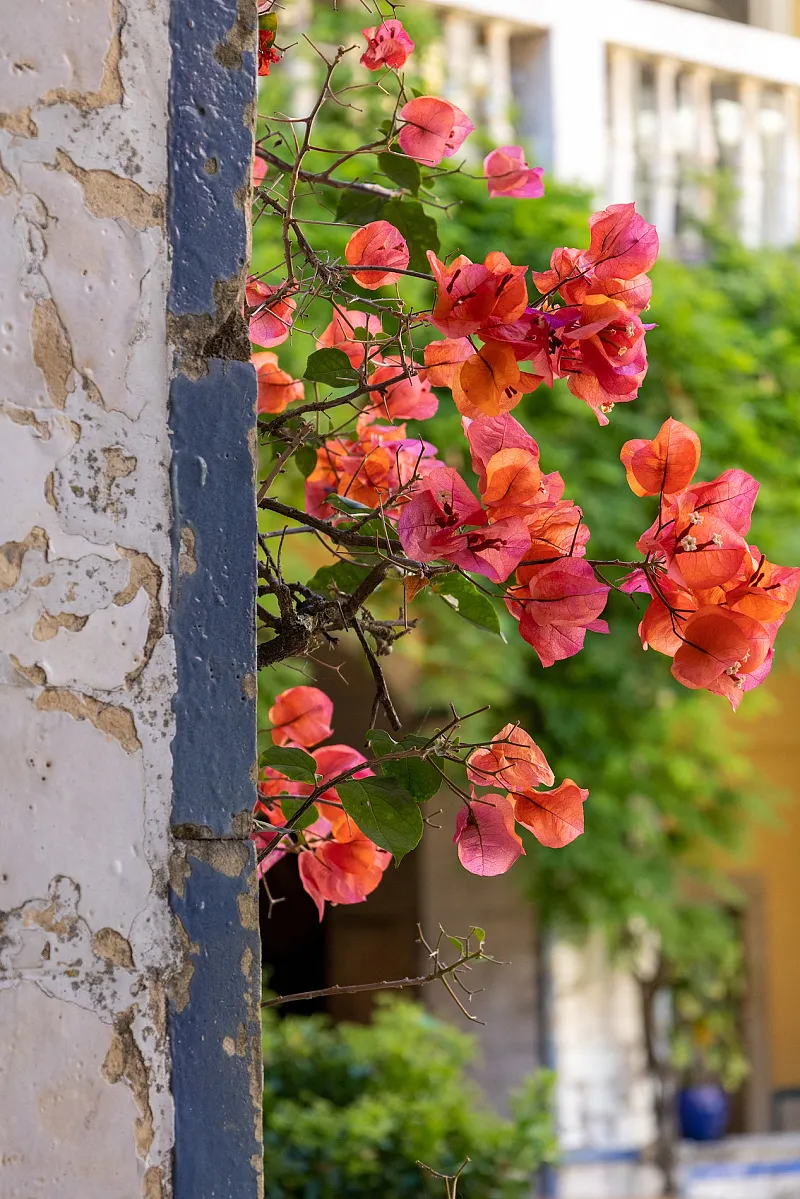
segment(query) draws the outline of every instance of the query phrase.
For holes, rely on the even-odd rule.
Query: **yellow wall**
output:
[[[745,872],[759,875],[764,889],[766,948],[766,971],[771,1088],[800,1086],[800,735],[800,676],[785,672],[769,680],[768,690],[776,702],[772,712],[747,724],[746,729],[756,763],[768,782],[774,783],[787,797],[780,809],[774,827],[759,826],[751,835],[749,849],[743,864]]]

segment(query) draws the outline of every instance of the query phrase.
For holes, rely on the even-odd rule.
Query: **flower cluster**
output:
[[[643,645],[672,657],[672,675],[685,686],[726,696],[735,710],[743,694],[763,681],[771,669],[775,636],[793,604],[800,584],[800,568],[777,567],[746,541],[759,484],[743,470],[727,470],[709,483],[693,482],[701,454],[698,435],[681,423],[669,418],[652,441],[636,440],[626,442],[620,454],[632,490],[639,496],[660,496],[658,517],[637,543],[646,563],[630,577],[624,589],[649,593],[652,597],[638,631]]]
[[[563,497],[564,484],[558,472],[542,473],[537,443],[511,415],[462,420],[480,490],[480,503],[455,470],[436,465],[417,481],[412,497],[399,514],[398,532],[407,556],[422,562],[442,560],[501,584],[516,570],[516,575],[506,594],[506,605],[519,622],[521,636],[533,646],[546,667],[581,650],[587,630],[608,633],[607,623],[599,619],[609,590],[583,558],[589,534],[578,507]]]
[[[523,394],[557,378],[565,379],[570,390],[591,407],[603,425],[615,403],[634,400],[646,372],[645,326],[640,315],[649,303],[652,288],[647,274],[658,254],[658,238],[654,226],[646,222],[631,204],[619,204],[597,213],[589,220],[590,244],[587,250],[561,248],[554,251],[549,271],[532,273],[533,282],[543,298],[530,305],[525,281],[526,267],[512,265],[504,254],[494,251],[479,265],[460,255],[447,266],[431,252],[427,253],[439,290],[430,321],[447,339],[427,347],[425,363],[438,368],[437,381],[452,388],[455,404],[465,416],[496,415],[516,407]],[[503,157],[501,175],[513,181],[525,174],[516,175]],[[477,337],[485,344],[476,351],[472,339]],[[521,363],[531,363],[531,372],[521,369]],[[441,363],[451,368],[442,373]]]
[[[316,465],[306,482],[306,508],[311,515],[329,517],[333,511],[325,499],[333,492],[371,508],[382,507],[387,515],[397,515],[415,482],[442,464],[436,458],[436,447],[424,440],[407,436],[405,421],[426,419],[436,414],[438,402],[429,380],[418,374],[408,375],[401,361],[390,356],[371,357],[368,381],[371,388],[364,407],[357,420],[354,438],[329,438],[318,448]],[[356,311],[339,309],[316,343],[319,348],[336,348],[342,350],[355,368],[362,368],[368,356],[367,344],[355,336],[361,329],[368,338],[381,332],[380,319]]]
[[[382,508],[387,516],[396,516],[405,495],[412,487],[415,481],[440,465],[436,458],[436,447],[418,438],[407,438],[405,424],[383,425],[373,423],[374,409],[363,413],[356,421],[355,438],[329,438],[318,448],[316,464],[306,481],[305,496],[307,513],[322,518],[331,516],[334,510],[327,501],[332,492],[371,509]]]
[[[260,773],[253,834],[262,878],[287,853],[297,854],[300,881],[323,917],[325,903],[350,904],[361,902],[376,888],[392,856],[365,835],[344,808],[337,787],[347,780],[374,777],[371,765],[359,752],[346,745],[321,745],[332,733],[333,702],[318,687],[296,686],[280,694],[270,711],[272,741],[277,746],[310,751],[316,767],[317,784],[298,782],[268,765]],[[457,815],[454,839],[461,864],[471,873],[487,876],[505,873],[524,851],[516,824],[530,831],[542,845],[560,849],[583,832],[583,804],[589,794],[569,779],[550,790],[555,778],[541,750],[524,730],[509,723],[487,745],[473,749],[466,761],[466,774],[471,787],[471,801],[464,800]],[[315,795],[302,823],[287,827],[299,804]]]
[[[260,826],[253,835],[257,852],[265,854],[258,868],[262,876],[288,852],[297,852],[299,875],[304,889],[313,898],[322,919],[325,903],[350,904],[363,901],[376,888],[392,856],[368,839],[343,810],[335,785],[327,789],[313,806],[309,825],[280,838],[280,830],[288,823],[281,798],[295,802],[313,794],[313,785],[293,781],[277,770],[267,766],[261,771],[255,814]],[[329,697],[316,687],[300,686],[281,692],[269,713],[275,745],[311,750],[321,785],[365,764],[347,777],[362,778],[372,774],[362,754],[346,745],[319,745],[332,734],[333,705]]]
[[[552,790],[539,790],[540,786],[550,787],[555,778],[543,753],[526,732],[517,726],[509,724],[499,731],[487,748],[474,750],[467,761],[467,777],[473,785],[471,803],[463,805],[458,814],[454,839],[462,865],[471,873],[487,876],[502,874],[525,852],[516,824],[530,831],[543,846],[560,849],[581,834],[584,828],[583,805],[589,792],[568,779]],[[495,788],[487,793],[476,795],[476,788]]]

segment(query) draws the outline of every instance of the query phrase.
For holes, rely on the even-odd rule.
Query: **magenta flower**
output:
[[[490,197],[539,198],[544,195],[543,170],[540,166],[531,168],[527,164],[522,147],[518,146],[503,146],[494,150],[484,159],[484,172],[487,179]]]

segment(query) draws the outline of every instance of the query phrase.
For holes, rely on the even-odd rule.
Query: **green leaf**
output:
[[[396,750],[397,744],[387,731],[377,728],[368,730],[365,739],[370,746],[375,757],[379,758]]]
[[[486,934],[484,929],[478,926],[473,926],[471,930],[471,934],[477,941],[480,947],[484,944],[486,938]]]
[[[381,171],[400,187],[406,189],[415,195],[419,189],[421,180],[419,167],[414,160],[402,154],[389,153],[377,154],[377,162]]]
[[[419,803],[425,802],[437,793],[443,781],[431,760],[418,758],[407,758],[379,764],[379,769],[384,777],[395,779]]]
[[[307,585],[311,590],[319,594],[336,589],[341,592],[353,593],[369,572],[369,568],[360,566],[347,561],[339,561],[332,565],[322,567],[308,580]]]
[[[276,13],[266,13],[260,15],[258,19],[259,29],[276,34],[278,27],[278,21]]]
[[[393,779],[382,777],[369,777],[337,784],[337,791],[344,808],[364,834],[380,847],[393,854],[397,863],[420,842],[423,830],[423,821],[418,805],[410,794]]]
[[[304,373],[304,378],[310,380],[323,383],[338,388],[351,387],[358,382],[358,375],[344,352],[334,348],[326,348],[314,352],[309,356]]]
[[[475,625],[499,636],[503,636],[497,610],[491,599],[478,590],[471,580],[460,574],[454,572],[444,576],[433,584],[433,590],[438,594],[461,616]]]
[[[319,816],[318,808],[312,804],[300,818],[297,822],[292,825],[292,828],[299,831],[304,829],[311,825]],[[289,822],[305,801],[301,799],[293,799],[282,797],[280,801],[282,811]]]
[[[383,134],[387,136],[390,132],[392,128],[392,122],[390,119],[386,119],[378,125],[378,131]]]
[[[379,761],[383,756],[405,749],[419,748],[428,744],[427,738],[407,734],[398,745],[385,730],[373,729],[367,733],[367,739],[375,756],[371,764],[384,777],[393,779],[409,793],[419,803],[424,802],[436,794],[442,784],[442,779],[432,759],[413,758],[395,759],[384,762]]]
[[[315,468],[317,460],[317,453],[316,448],[310,445],[303,445],[298,448],[294,455],[294,461],[299,471],[303,478],[308,478]]]
[[[337,220],[347,223],[361,225],[367,224],[380,218],[384,202],[383,198],[379,195],[348,190],[340,193],[337,206],[336,216]]]
[[[421,203],[417,200],[390,200],[383,206],[382,217],[396,227],[407,241],[410,253],[409,269],[427,272],[429,267],[425,251],[432,250],[438,254],[440,245],[436,221],[426,213]]]
[[[270,746],[259,753],[259,767],[269,766],[277,770],[287,778],[291,780],[315,785],[317,767],[314,758],[301,749],[288,747]]]

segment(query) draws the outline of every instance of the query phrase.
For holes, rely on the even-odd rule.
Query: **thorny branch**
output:
[[[497,960],[484,951],[483,930],[472,927],[466,937],[452,937],[441,928],[434,946],[427,942],[418,924],[419,943],[426,949],[433,966],[428,973],[414,977],[360,984],[338,985],[270,998],[261,1003],[261,1008],[273,1008],[289,1003],[350,994],[395,990],[422,986],[441,981],[466,1018],[472,1022],[481,1023],[465,1006],[452,989],[454,983],[459,986],[468,999],[477,992],[468,990],[461,976],[476,963],[487,962],[498,964]],[[458,958],[449,963],[445,962],[442,956],[445,941],[459,948]]]

